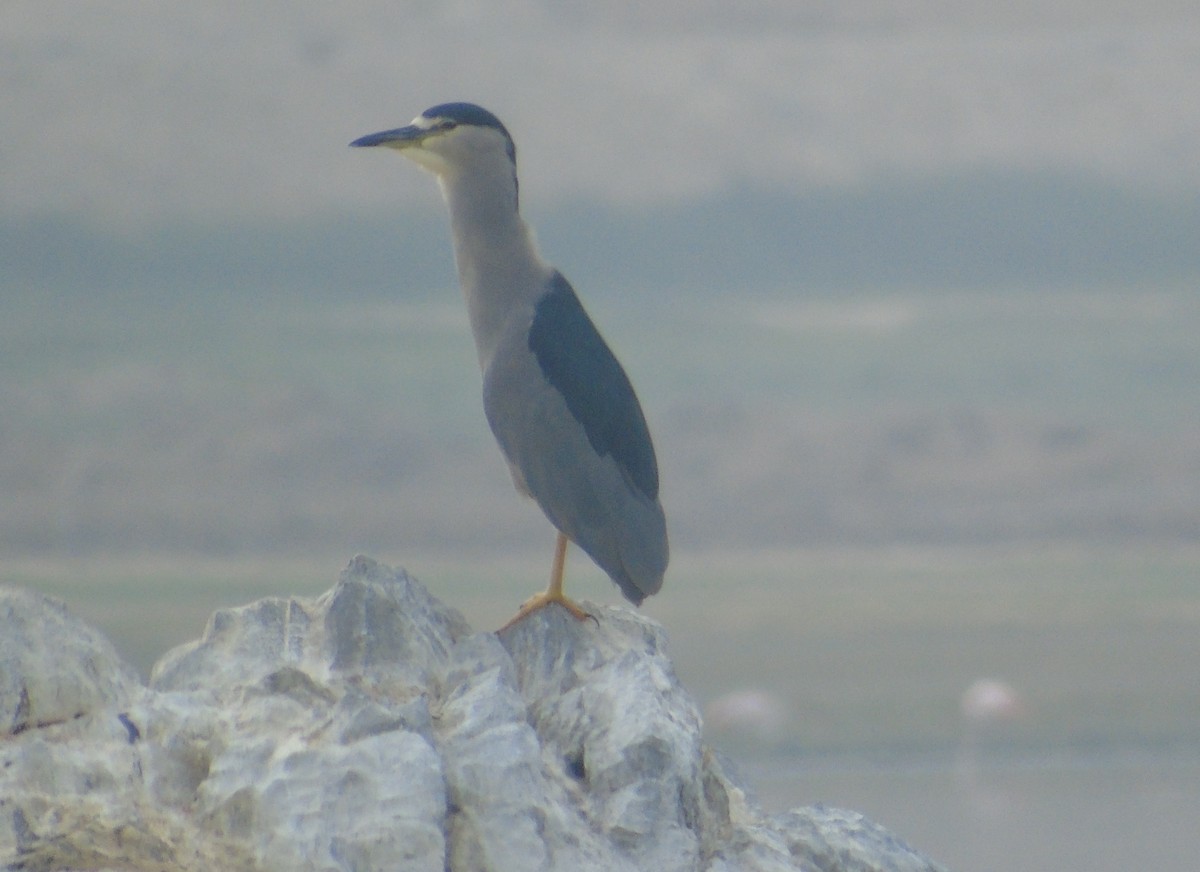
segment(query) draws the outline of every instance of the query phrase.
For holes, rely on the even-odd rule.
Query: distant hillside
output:
[[[529,201],[524,205],[548,256],[591,294],[620,293],[629,287],[654,287],[656,291],[720,297],[786,288],[790,295],[850,290],[995,288],[1009,286],[1126,286],[1200,280],[1200,203],[1194,197],[1136,192],[1083,177],[990,172],[976,175],[909,179],[796,194],[742,190],[660,206],[619,209],[582,201],[550,212]],[[454,283],[445,215],[433,208],[266,225],[166,225],[144,235],[122,236],[66,218],[0,223],[5,296],[30,288],[95,292],[97,288],[207,289],[220,293],[271,289],[340,299],[420,295]]]
[[[1200,298],[1186,288],[1073,290],[1057,288],[919,294],[897,291],[819,299],[748,294],[692,300],[677,293],[596,294],[591,307],[635,380],[655,433],[673,539],[681,547],[747,547],[829,543],[1196,540],[1200,515],[1200,402]],[[220,288],[173,292],[157,287],[10,299],[0,333],[0,547],[8,554],[181,551],[205,554],[427,550],[474,552],[543,547],[546,522],[516,496],[482,417],[474,355],[457,293],[388,302],[377,286],[362,292],[350,285],[322,296]]]

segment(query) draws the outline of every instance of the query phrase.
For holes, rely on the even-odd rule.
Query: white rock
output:
[[[315,599],[269,599],[214,614],[201,639],[166,654],[144,689],[105,639],[50,600],[12,588],[0,592],[0,866],[6,869],[351,870],[584,870],[936,870],[890,834],[849,812],[807,808],[769,819],[726,778],[714,755],[702,745],[698,710],[673,673],[660,626],[627,610],[588,605],[596,621],[579,622],[557,609],[545,609],[500,635],[475,632],[407,575],[356,557],[333,590]]]
[[[121,661],[112,645],[97,630],[74,619],[60,601],[16,588],[2,587],[0,591],[0,694],[0,734],[17,734],[27,729],[67,723],[109,705],[121,708],[141,689],[136,672]]]

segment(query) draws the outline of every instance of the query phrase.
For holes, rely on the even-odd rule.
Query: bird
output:
[[[660,499],[658,464],[648,425],[630,380],[565,277],[541,257],[531,229],[520,214],[516,148],[507,128],[493,113],[471,102],[450,102],[428,108],[406,126],[362,136],[349,145],[393,149],[435,175],[448,208],[457,275],[465,299],[481,372],[484,413],[518,490],[534,499],[557,532],[548,589],[526,600],[502,631],[554,602],[581,620],[592,616],[563,593],[563,578],[568,542],[575,542],[612,580],[635,607],[660,590],[669,559],[666,520]]]

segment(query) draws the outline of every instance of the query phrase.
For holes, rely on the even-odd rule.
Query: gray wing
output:
[[[659,481],[654,449],[641,407],[624,371],[592,323],[567,281],[555,272],[546,294],[537,302],[530,321],[516,327],[501,342],[484,378],[484,402],[488,420],[519,485],[536,499],[551,522],[588,553],[607,572],[635,605],[660,588],[668,557],[665,521],[658,499]]]
[[[528,343],[545,377],[562,395],[571,413],[583,428],[593,449],[602,456],[610,456],[633,485],[651,500],[657,499],[659,483],[656,457],[644,415],[628,377],[586,313],[570,285],[562,275],[555,271],[550,290],[537,304]]]

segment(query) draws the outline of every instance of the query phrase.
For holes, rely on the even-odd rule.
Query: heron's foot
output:
[[[533,596],[523,603],[516,615],[496,632],[502,632],[512,627],[526,618],[533,613],[552,604],[557,604],[561,606],[579,621],[596,618],[576,603],[565,596],[561,591],[547,590]]]

